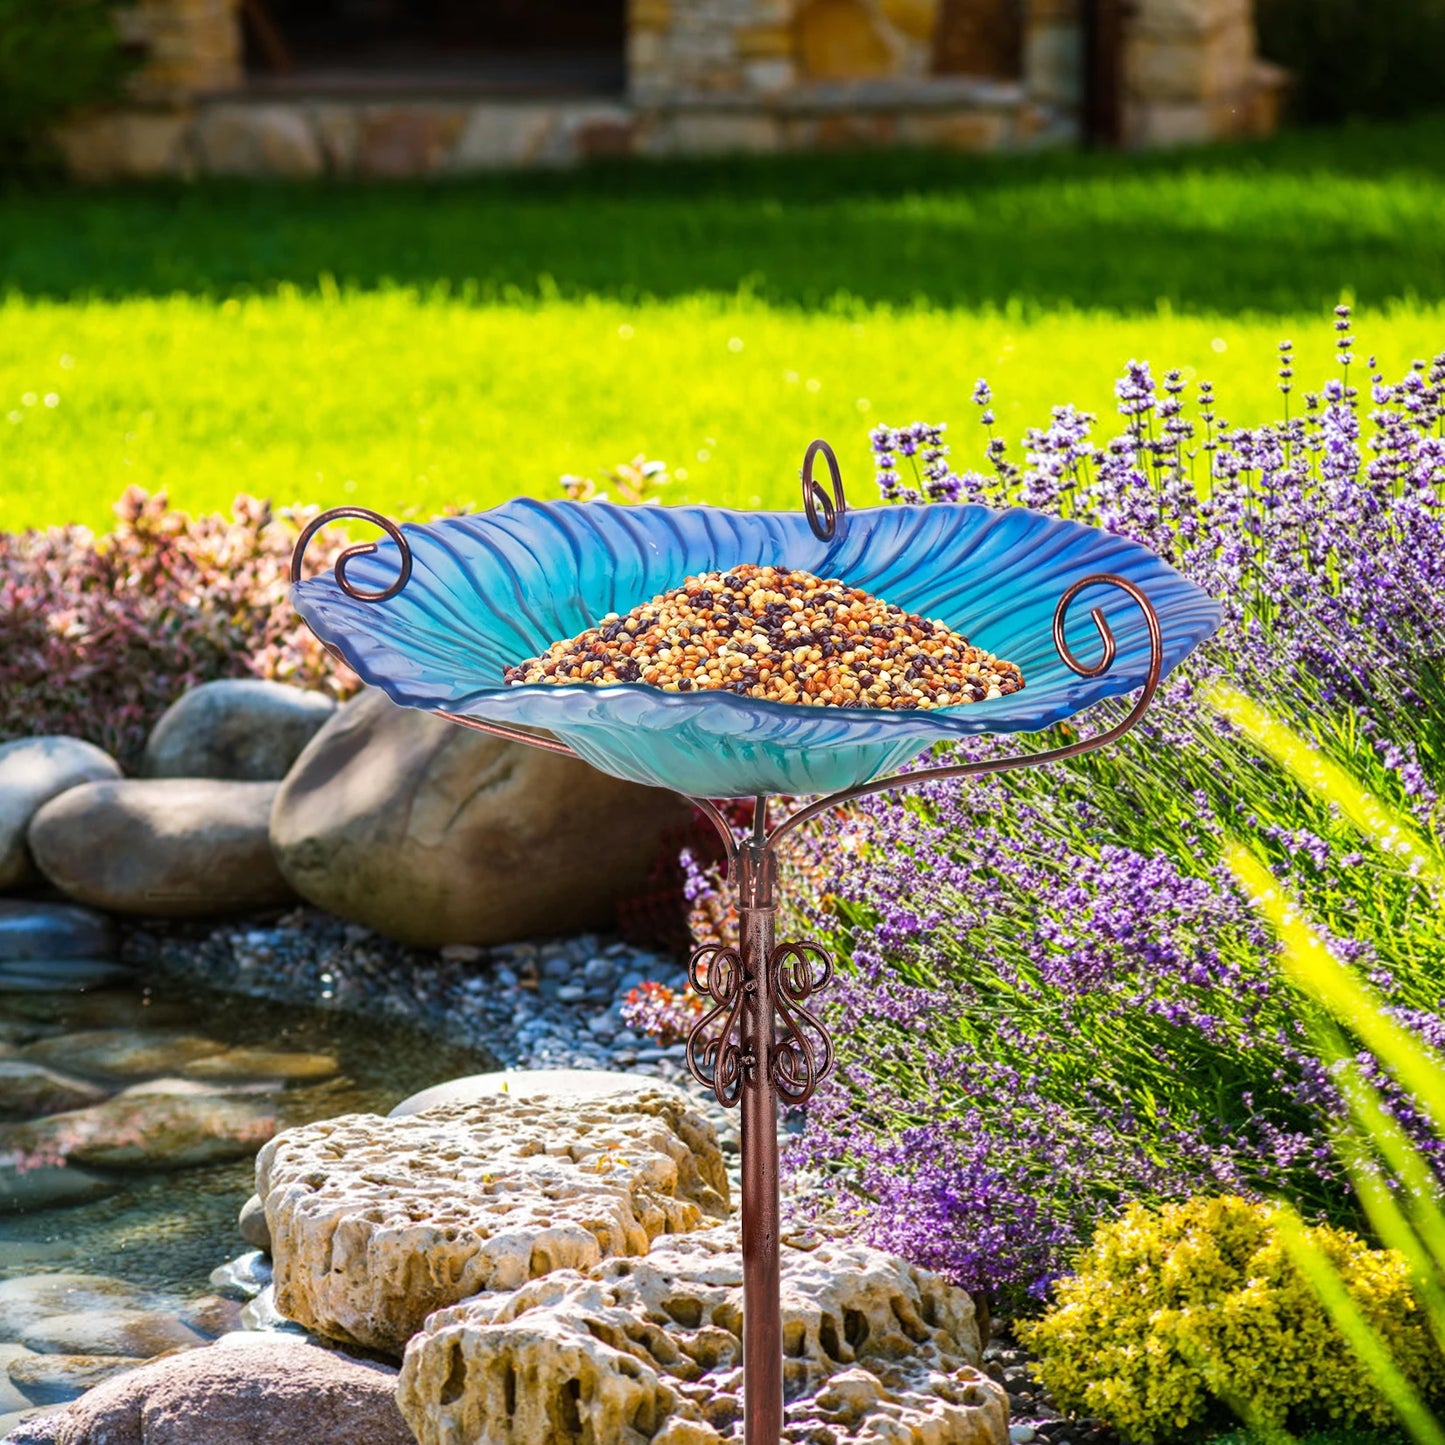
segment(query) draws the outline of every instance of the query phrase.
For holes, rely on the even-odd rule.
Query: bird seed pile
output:
[[[611,613],[575,638],[554,643],[544,654],[505,670],[507,684],[648,683],[669,692],[716,690],[792,704],[900,709],[935,709],[1007,695],[1025,686],[1019,668],[973,645],[942,623],[916,616],[836,579],[823,580],[807,572],[745,563],[728,571],[700,574],[622,615]]]

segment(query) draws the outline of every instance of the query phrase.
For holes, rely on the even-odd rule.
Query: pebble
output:
[[[1030,1445],[1036,1438],[1036,1432],[1033,1426],[1026,1422],[1021,1422],[1010,1425],[1009,1430],[1010,1445]]]

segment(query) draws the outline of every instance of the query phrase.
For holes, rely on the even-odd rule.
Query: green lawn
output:
[[[993,381],[1001,423],[1012,436],[1065,400],[1105,410],[1119,369],[1132,356],[1213,378],[1230,420],[1261,420],[1275,410],[1274,342],[1296,340],[1301,384],[1320,378],[1331,346],[1328,309],[1345,294],[1358,303],[1361,344],[1390,372],[1445,347],[1445,121],[1291,135],[1269,143],[1160,156],[958,157],[921,153],[607,166],[581,172],[402,187],[221,186],[9,195],[0,212],[0,527],[79,519],[98,525],[125,484],[165,490],[187,509],[224,506],[235,492],[426,513],[450,501],[494,502],[519,491],[553,496],[561,471],[594,473],[641,450],[685,470],[676,498],[792,505],[801,450],[814,434],[835,440],[857,499],[868,496],[866,430],[879,421],[952,420],[959,460],[976,463],[981,448],[968,397],[977,376]]]

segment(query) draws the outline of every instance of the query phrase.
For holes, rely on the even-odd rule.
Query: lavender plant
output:
[[[1432,928],[1415,927],[1432,906],[1397,858],[1362,854],[1347,821],[1299,787],[1209,704],[1200,684],[1222,677],[1257,698],[1434,836],[1439,832],[1445,649],[1445,354],[1389,383],[1369,363],[1367,400],[1358,388],[1350,312],[1336,313],[1338,378],[1296,400],[1291,345],[1280,345],[1281,420],[1255,428],[1230,426],[1204,381],[1191,399],[1181,375],[1132,362],[1116,388],[1122,429],[1098,440],[1096,417],[1063,405],[1014,452],[998,434],[987,384],[976,387],[989,470],[953,472],[943,426],[879,427],[872,437],[885,499],[1023,505],[1076,518],[1146,543],[1223,602],[1223,629],[1166,687],[1145,723],[1119,746],[1039,770],[867,799],[802,839],[795,863],[822,879],[799,896],[823,900],[787,926],[827,937],[847,962],[830,1010],[840,1041],[841,1072],[815,1099],[791,1162],[848,1193],[870,1237],[995,1296],[1039,1296],[1100,1219],[1129,1201],[1183,1198],[1208,1190],[1283,1193],[1309,1211],[1352,1224],[1354,1207],[1329,1142],[1346,1109],[1309,1043],[1270,936],[1246,907],[1221,857],[1225,835],[1248,832],[1349,959],[1425,1038],[1445,1039],[1445,951]],[[698,916],[718,918],[696,869],[690,883]],[[969,757],[1018,742],[983,739],[959,750]],[[1445,1150],[1418,1130],[1437,1170]]]

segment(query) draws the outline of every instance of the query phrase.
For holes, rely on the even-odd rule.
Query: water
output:
[[[96,1028],[179,1029],[227,1044],[331,1054],[340,1065],[337,1075],[321,1082],[287,1086],[274,1096],[279,1128],[352,1112],[384,1113],[411,1093],[448,1079],[493,1069],[497,1062],[482,1052],[445,1045],[411,1027],[345,1014],[207,991],[176,984],[147,989],[113,989],[87,994],[0,994],[0,1026],[15,1025],[51,1036]],[[172,1171],[125,1174],[120,1191],[97,1201],[24,1213],[0,1213],[0,1279],[62,1270],[106,1275],[183,1298],[205,1294],[212,1268],[249,1248],[238,1235],[235,1217],[255,1185],[252,1159]]]

